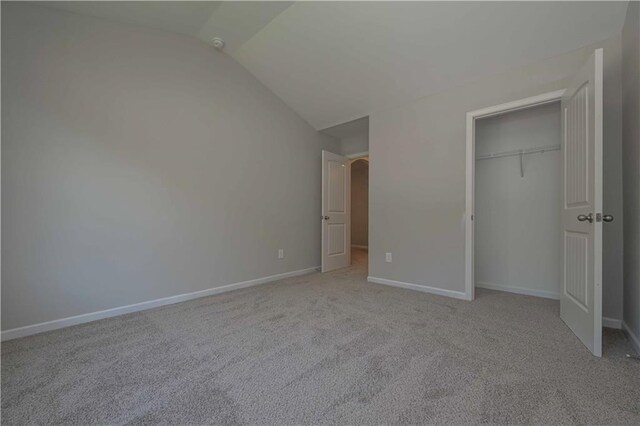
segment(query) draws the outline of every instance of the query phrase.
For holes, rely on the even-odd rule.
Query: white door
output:
[[[563,130],[563,199],[562,214],[563,278],[560,309],[562,319],[595,356],[601,356],[602,344],[602,124],[603,98],[603,49],[597,49],[572,80],[562,98]]]
[[[350,162],[347,158],[322,150],[322,259],[321,271],[326,272],[351,265],[350,264]]]

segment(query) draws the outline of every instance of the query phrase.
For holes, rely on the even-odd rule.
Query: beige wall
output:
[[[318,133],[232,59],[189,37],[55,11],[23,3],[2,3],[2,330],[8,329],[317,266],[320,262],[320,202],[321,148],[337,151],[340,147],[332,138]],[[279,247],[286,251],[283,261],[276,258]]]
[[[464,292],[465,250],[464,222],[465,208],[465,154],[466,112],[564,88],[568,80],[588,58],[596,47],[605,47],[605,115],[604,120],[605,206],[607,213],[622,216],[621,188],[620,37],[610,40],[521,68],[495,75],[394,108],[370,114],[370,215],[369,274],[374,277],[434,287],[455,292]],[[615,221],[604,229],[604,316],[621,319],[622,265],[622,221]],[[385,252],[393,252],[393,263],[385,263]]]
[[[357,160],[351,164],[351,245],[368,246],[368,212],[369,168],[368,161],[364,160]]]
[[[630,1],[622,35],[622,54],[623,132],[624,184],[624,319],[626,325],[636,337],[640,340],[640,3]],[[636,345],[636,350],[640,351],[640,347]]]

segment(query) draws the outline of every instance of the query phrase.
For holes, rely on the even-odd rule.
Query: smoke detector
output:
[[[223,49],[225,45],[225,43],[223,39],[219,37],[215,37],[212,39],[212,43],[213,47],[219,50]]]

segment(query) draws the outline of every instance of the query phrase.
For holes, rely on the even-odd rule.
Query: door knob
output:
[[[584,215],[582,214],[577,216],[578,221],[582,222],[587,221],[590,223],[594,222],[593,221],[593,214],[591,213],[587,214],[589,215]]]
[[[324,220],[328,220],[331,218],[328,216],[324,216]]]
[[[615,218],[611,215],[603,215],[602,218],[603,221],[606,222],[612,222],[614,219]]]

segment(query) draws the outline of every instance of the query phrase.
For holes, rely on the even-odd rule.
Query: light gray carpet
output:
[[[485,423],[640,424],[640,363],[624,358],[628,343],[620,332],[607,331],[604,358],[594,359],[558,318],[558,302],[479,289],[474,303],[366,283],[363,253],[359,252],[356,266],[324,275],[316,273],[274,283],[2,343],[2,420],[4,424],[278,424]]]

